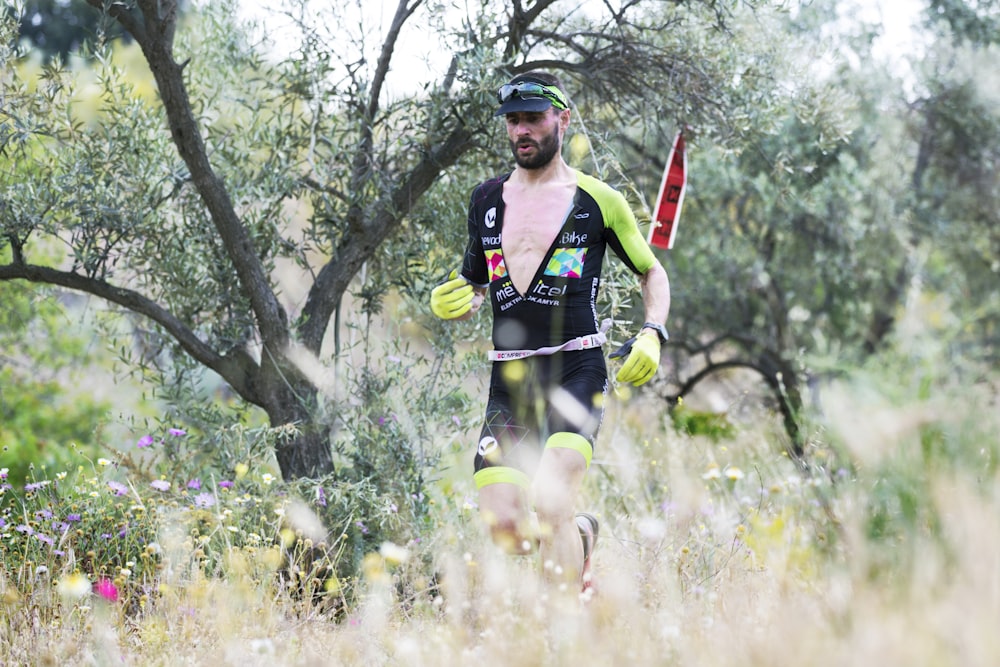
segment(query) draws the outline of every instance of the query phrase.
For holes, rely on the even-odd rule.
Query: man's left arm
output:
[[[646,322],[665,325],[669,314],[671,300],[669,279],[663,266],[657,261],[640,277],[640,282]]]

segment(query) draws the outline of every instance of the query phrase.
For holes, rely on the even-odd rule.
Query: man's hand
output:
[[[447,281],[434,288],[431,293],[430,304],[432,312],[441,319],[450,320],[460,318],[471,310],[474,297],[474,288],[463,278],[458,276],[458,270],[452,270]]]
[[[660,341],[658,336],[654,331],[644,330],[637,335],[632,343],[628,357],[616,376],[616,380],[620,383],[630,383],[636,386],[642,385],[653,377],[658,367],[660,358]]]

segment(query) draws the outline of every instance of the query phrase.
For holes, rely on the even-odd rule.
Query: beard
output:
[[[519,167],[532,170],[544,168],[552,161],[559,151],[558,126],[549,135],[545,136],[538,142],[528,139],[524,139],[517,142],[510,140],[510,145],[515,161]],[[535,147],[536,151],[533,156],[524,156],[519,153],[518,145],[530,145]]]

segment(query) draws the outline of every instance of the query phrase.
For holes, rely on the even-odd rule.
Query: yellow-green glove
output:
[[[473,287],[463,278],[458,276],[458,270],[452,270],[447,281],[434,288],[431,293],[430,304],[432,312],[439,318],[447,320],[459,318],[470,311],[474,297]]]
[[[660,358],[660,341],[658,335],[653,331],[643,330],[632,342],[631,349],[626,360],[616,376],[616,380],[620,383],[630,383],[636,386],[642,385],[653,377],[658,367]]]

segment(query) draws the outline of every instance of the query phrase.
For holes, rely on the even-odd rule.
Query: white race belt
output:
[[[504,361],[515,360],[540,355],[550,355],[560,352],[582,350],[599,347],[607,341],[606,331],[611,327],[612,319],[605,319],[602,323],[598,333],[583,336],[572,339],[560,345],[550,346],[528,350],[489,350],[488,355],[489,361]]]

